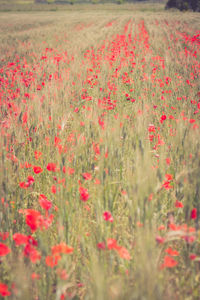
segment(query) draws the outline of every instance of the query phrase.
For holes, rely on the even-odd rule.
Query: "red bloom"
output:
[[[40,275],[34,272],[31,274],[31,279],[34,280],[35,280],[38,279],[36,280],[40,279]]]
[[[122,246],[118,247],[117,251],[120,257],[124,259],[129,260],[131,259],[131,257],[128,251],[125,247],[120,247]]]
[[[86,180],[91,180],[92,179],[92,175],[89,173],[82,173],[83,178]]]
[[[50,255],[46,257],[46,265],[52,268],[58,264],[58,262],[61,258],[61,256],[59,255],[53,256],[55,255]]]
[[[98,243],[97,246],[99,249],[105,250],[106,247],[104,242],[100,243]]]
[[[170,185],[171,183],[171,181],[164,181],[162,187],[163,187],[167,190],[168,190],[173,188],[174,187]]]
[[[111,213],[109,211],[105,211],[103,214],[103,217],[105,221],[113,222],[113,218]]]
[[[100,149],[99,144],[97,144],[93,143],[93,149],[96,155],[100,155]]]
[[[99,179],[97,177],[94,182],[94,184],[99,185],[101,183]]]
[[[41,167],[37,166],[33,166],[33,170],[35,174],[38,174],[42,172],[43,170]]]
[[[166,267],[168,268],[172,268],[174,267],[179,263],[171,257],[167,255],[164,257],[164,262],[161,266],[161,269],[166,268]]]
[[[165,121],[167,117],[166,116],[166,115],[162,115],[160,119],[160,123],[163,123],[164,119]]]
[[[175,250],[174,250],[170,247],[166,249],[165,252],[170,255],[173,256],[178,256],[179,254],[179,252]]]
[[[68,170],[68,175],[72,175],[76,172],[75,171],[74,169],[69,167]]]
[[[107,238],[107,245],[108,249],[111,249],[109,250],[114,249],[118,249],[117,241],[114,239],[109,238],[108,240]]]
[[[2,243],[0,243],[0,256],[5,256],[11,252],[10,248],[8,248],[8,246]]]
[[[11,294],[8,290],[8,288],[6,284],[0,283],[0,292],[1,296],[5,297],[11,295]]]
[[[25,189],[25,188],[29,187],[26,185],[28,184],[24,182],[20,182],[19,185],[20,187]]]
[[[118,245],[116,240],[114,239],[109,238],[108,240],[107,238],[107,246],[110,251],[112,249],[117,251],[120,257],[124,259],[129,260],[131,259],[131,257],[127,249],[124,247]]]
[[[7,239],[9,236],[9,232],[3,232],[1,233],[0,231],[0,237],[1,237],[3,241]]]
[[[156,242],[160,244],[163,244],[165,242],[165,238],[160,236],[156,236]]]
[[[51,190],[52,193],[55,194],[56,194],[56,190],[57,190],[55,185],[52,185]]]
[[[27,209],[26,212],[26,223],[30,228],[32,232],[33,232],[37,230],[39,226],[39,222],[40,212],[39,212],[35,210]]]
[[[68,254],[72,253],[74,249],[63,242],[61,243],[56,245],[52,247],[52,254],[55,255],[64,254]]]
[[[56,164],[54,163],[48,163],[47,166],[47,170],[49,171],[56,172],[57,170]]]
[[[191,212],[190,217],[192,219],[196,219],[197,217],[197,209],[195,208],[193,208]]]
[[[85,202],[86,201],[89,199],[89,194],[87,189],[82,187],[79,187],[80,199]]]
[[[27,112],[25,112],[22,117],[23,124],[26,124],[28,120],[28,116]]]
[[[156,229],[160,230],[158,231],[165,230],[165,226],[163,225],[161,225]]]
[[[20,182],[19,185],[20,187],[25,189],[29,187],[33,184],[35,180],[33,176],[28,176],[27,178],[27,182]]]
[[[27,183],[28,181],[29,185],[32,185],[33,184],[35,180],[33,176],[28,176],[27,179]]]
[[[183,202],[181,202],[177,200],[176,199],[175,206],[177,208],[183,208],[185,206],[181,203]]]
[[[42,152],[38,151],[35,151],[34,153],[36,161],[37,160],[42,156]]]
[[[190,260],[194,260],[197,256],[196,254],[191,253],[189,256]]]
[[[165,174],[165,178],[169,181],[173,180],[173,175],[171,174]]]
[[[28,237],[26,235],[19,233],[15,233],[13,236],[13,240],[15,241],[15,245],[18,246],[24,244],[26,244],[28,241]]]
[[[46,196],[42,194],[40,194],[39,199],[40,206],[47,211],[52,207],[52,203],[49,201],[48,201]]]
[[[35,247],[30,244],[27,244],[24,249],[24,255],[30,258],[30,259],[32,263],[36,263],[37,261],[41,259],[41,256],[38,250],[36,249],[35,248]]]

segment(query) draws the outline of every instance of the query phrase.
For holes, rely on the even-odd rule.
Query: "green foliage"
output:
[[[91,0],[92,5],[93,4],[97,4],[100,3],[100,0]]]
[[[191,10],[195,11],[200,12],[200,0],[169,0],[166,5],[166,9],[172,8],[176,8],[182,11]]]
[[[119,4],[123,4],[124,2],[124,0],[116,0],[116,3]]]

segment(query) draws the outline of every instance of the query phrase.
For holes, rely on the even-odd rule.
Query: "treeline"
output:
[[[81,0],[35,0],[35,3],[40,3],[40,4],[44,3],[49,4],[68,4],[85,3],[89,3],[87,4],[91,3],[95,4],[100,3],[106,3],[109,1],[100,0],[85,0],[87,1]],[[128,1],[123,0],[114,0],[112,1],[112,0],[110,1],[109,2],[121,4]],[[130,0],[129,2],[131,2]]]
[[[191,10],[198,12],[200,12],[200,0],[168,0],[167,4],[166,5],[166,9],[172,8],[176,8],[182,11]]]
[[[110,1],[106,0],[35,0],[35,3],[40,3],[40,4],[44,3],[49,4],[67,4],[84,3],[91,3],[95,4],[100,3],[114,3],[121,4],[129,2],[127,3],[143,2],[146,0],[108,0]],[[161,2],[165,0],[163,0],[159,1],[159,0],[155,1],[156,3],[157,1]],[[149,0],[145,1],[148,2],[148,1]]]
[[[66,4],[85,3],[91,3],[95,4],[100,3],[106,3],[110,2],[113,3],[122,4],[126,2],[130,2],[128,3],[134,2],[145,1],[143,0],[109,0],[111,1],[105,0],[34,0],[36,4],[37,3],[41,3],[40,4],[44,3],[49,4]],[[176,8],[182,11],[191,10],[198,12],[200,12],[200,0],[168,0],[168,1],[165,8],[168,9],[172,8]],[[156,2],[163,2],[163,0],[159,0],[161,1],[153,1]],[[149,2],[148,0],[145,2]]]

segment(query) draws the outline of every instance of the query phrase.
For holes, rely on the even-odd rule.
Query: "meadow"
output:
[[[0,131],[0,152],[1,156],[0,169],[1,192],[0,203],[0,299],[39,300],[176,300],[199,300],[200,290],[200,138],[199,122],[200,102],[199,76],[200,68],[200,21],[198,13],[165,11],[162,5],[145,4],[74,6],[62,11],[0,12]]]

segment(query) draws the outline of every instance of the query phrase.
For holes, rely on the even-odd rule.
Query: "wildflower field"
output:
[[[148,9],[138,9],[138,5],[112,6],[108,9],[92,7],[84,10],[74,8],[70,11],[32,12],[0,12],[0,131],[0,152],[1,156],[0,169],[1,192],[0,199],[0,299],[39,300],[175,300],[200,300],[200,141],[200,79],[200,14],[158,11],[154,12]]]

